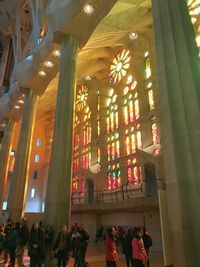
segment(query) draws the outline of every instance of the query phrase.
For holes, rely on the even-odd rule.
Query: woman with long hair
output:
[[[66,225],[65,226],[64,224],[63,229],[60,233],[59,231],[54,247],[55,258],[56,256],[57,260],[57,266],[60,267],[66,267],[66,266],[68,263],[69,257],[69,253],[71,250],[71,238],[70,234]]]
[[[30,258],[30,267],[42,267],[42,265],[44,262],[45,257],[44,246],[44,233],[42,229],[40,228],[38,223],[36,221],[32,226],[31,230],[30,235],[29,245],[28,254]]]
[[[148,258],[147,254],[145,250],[144,245],[142,238],[142,233],[143,235],[142,228],[138,227],[135,227],[134,230],[134,236],[132,241],[133,257],[133,266],[136,267],[144,267],[147,262]]]
[[[105,242],[105,248],[106,266],[109,267],[117,267],[116,261],[117,259],[117,254],[115,240],[115,231],[113,227],[111,227],[107,229],[107,232]]]

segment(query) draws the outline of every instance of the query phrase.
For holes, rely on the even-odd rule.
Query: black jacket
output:
[[[65,250],[67,252],[71,251],[71,238],[70,233],[68,233],[64,234],[63,232],[59,232],[57,237],[56,240],[54,247],[54,251],[56,250],[60,251],[58,250]],[[63,247],[61,243],[65,244],[64,245]]]
[[[19,238],[20,240],[19,244],[20,246],[24,246],[27,245],[27,244],[29,240],[29,231],[27,225],[22,225],[20,229],[19,230]]]

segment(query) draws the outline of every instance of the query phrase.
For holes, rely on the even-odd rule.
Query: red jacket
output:
[[[115,241],[111,239],[107,236],[106,235],[105,246],[105,253],[106,261],[108,261],[115,262],[117,258],[117,253],[116,248]]]
[[[145,262],[147,261],[148,257],[145,250],[144,245],[142,238],[139,241],[137,238],[133,238],[132,243],[133,255],[133,259],[137,259],[142,261]]]

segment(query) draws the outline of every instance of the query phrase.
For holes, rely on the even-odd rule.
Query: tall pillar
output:
[[[20,134],[17,148],[16,159],[10,188],[8,200],[8,206],[9,216],[11,220],[16,221],[20,219],[23,216],[25,207],[26,194],[28,178],[29,163],[32,141],[32,137],[34,128],[36,111],[37,103],[37,95],[34,90],[30,89],[25,89],[25,99],[23,111],[22,116],[22,120]]]
[[[183,267],[200,266],[200,253],[198,253],[200,245],[200,214],[199,210],[200,196],[200,124],[199,97],[200,81],[199,77],[200,71],[200,67],[194,33],[190,20],[187,8],[187,1],[177,0],[153,0],[153,12],[155,32],[158,74],[160,94],[161,124],[166,181],[169,217],[170,221],[169,227],[172,235],[173,251],[173,262],[175,267]]]
[[[11,119],[7,119],[6,122],[6,124],[4,132],[3,141],[0,153],[0,211],[2,207],[2,206],[5,189],[5,182],[8,165],[8,161],[11,148],[11,144],[12,140],[13,132],[14,121]]]
[[[46,199],[45,214],[44,219],[46,223],[53,225],[56,231],[60,231],[62,227],[65,223],[68,227],[70,223],[71,207],[71,193],[72,159],[73,129],[74,102],[75,94],[76,66],[79,40],[72,36],[61,36],[61,59],[59,81],[58,88],[56,109],[53,142],[50,163],[47,190]]]

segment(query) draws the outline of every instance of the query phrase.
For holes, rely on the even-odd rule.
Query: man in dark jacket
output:
[[[149,249],[152,245],[152,239],[148,232],[147,232],[145,227],[143,227],[143,235],[142,237],[145,249],[148,257],[147,266],[148,267],[150,266],[149,257]]]
[[[133,261],[132,256],[132,244],[133,234],[131,228],[127,228],[126,227],[125,232],[122,237],[122,253],[125,254],[126,262],[126,266],[129,267],[131,266]]]
[[[21,226],[19,230],[19,245],[17,246],[16,253],[18,263],[18,267],[24,267],[23,261],[24,251],[27,244],[29,240],[29,231],[27,225],[27,220],[24,218],[22,218],[21,221]]]

